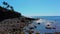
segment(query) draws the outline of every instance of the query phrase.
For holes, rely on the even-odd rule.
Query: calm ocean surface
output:
[[[32,16],[35,18],[46,19],[46,20],[55,21],[55,23],[52,23],[52,27],[53,26],[57,29],[47,29],[45,28],[46,26],[44,25],[48,23],[42,23],[39,25],[35,25],[38,27],[35,29],[34,30],[41,33],[42,34],[44,34],[46,32],[52,33],[56,32],[60,32],[60,16]],[[35,24],[34,22],[33,24]]]

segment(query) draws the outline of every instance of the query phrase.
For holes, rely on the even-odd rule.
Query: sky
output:
[[[60,0],[0,0],[0,5],[2,6],[3,5],[2,2],[4,1],[9,3],[7,4],[9,4],[14,7],[14,10],[21,13],[22,15],[27,16],[60,16]]]

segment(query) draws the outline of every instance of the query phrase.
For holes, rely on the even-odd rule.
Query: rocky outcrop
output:
[[[4,32],[3,33],[5,34],[5,32],[9,33],[10,32],[15,32],[19,30],[20,31],[22,31],[24,27],[29,25],[32,21],[37,20],[38,20],[38,19],[26,17],[21,15],[21,13],[19,13],[13,10],[10,10],[6,8],[4,8],[0,6],[0,33]]]

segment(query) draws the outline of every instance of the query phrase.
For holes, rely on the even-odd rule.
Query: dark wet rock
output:
[[[53,29],[56,29],[54,26]]]
[[[40,23],[37,24],[40,25]]]
[[[34,29],[34,27],[30,27],[29,29]]]
[[[46,26],[51,26],[49,24]]]
[[[37,28],[37,26],[34,26],[34,28]]]
[[[50,27],[44,27],[47,29],[53,29]]]

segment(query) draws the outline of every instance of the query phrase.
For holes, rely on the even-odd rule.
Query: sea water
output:
[[[37,17],[41,19],[47,19],[45,20],[55,21],[55,25],[53,22],[52,26],[53,25],[58,29],[46,29],[45,26],[46,28],[45,24],[47,23],[41,23],[39,26],[38,24],[36,30],[40,31],[42,34],[46,32],[51,32],[52,33],[56,32],[60,32],[60,16],[35,16],[36,19]]]
[[[44,28],[47,26],[44,26],[48,23],[46,22],[42,22],[41,24],[41,21],[39,26],[36,22],[34,22],[32,23],[38,27],[34,29],[36,31],[34,32],[39,32],[40,34],[44,34],[46,31],[46,33],[50,33],[54,34],[54,32],[60,32],[60,16],[33,16],[34,18],[38,18],[49,21],[54,21],[54,23],[50,24],[56,28],[57,29],[48,29]]]

